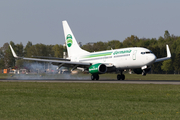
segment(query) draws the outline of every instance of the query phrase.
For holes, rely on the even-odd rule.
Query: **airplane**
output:
[[[14,51],[11,45],[9,45],[13,55],[15,58],[19,58],[25,60],[48,62],[52,63],[53,65],[57,65],[58,67],[59,68],[63,66],[72,68],[71,69],[71,71],[77,69],[91,73],[91,80],[99,80],[99,74],[103,74],[111,72],[116,72],[117,74],[117,80],[125,80],[125,76],[122,72],[126,69],[132,69],[136,74],[140,74],[144,75],[151,70],[151,65],[154,63],[166,60],[171,59],[171,53],[168,45],[166,45],[167,55],[166,57],[160,58],[158,60],[151,50],[141,47],[134,47],[115,49],[97,52],[89,52],[84,50],[80,48],[67,22],[68,21],[62,21],[66,45],[68,54],[68,58],[66,59],[62,59],[64,58],[54,60],[52,59],[27,58],[25,57],[18,57]]]

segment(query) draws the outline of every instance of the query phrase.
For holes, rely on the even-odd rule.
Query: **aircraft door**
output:
[[[136,60],[136,56],[137,50],[134,50],[133,53],[132,59],[135,60]]]

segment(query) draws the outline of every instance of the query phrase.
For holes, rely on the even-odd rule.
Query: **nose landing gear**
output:
[[[144,70],[143,69],[142,76],[146,76],[146,71]]]

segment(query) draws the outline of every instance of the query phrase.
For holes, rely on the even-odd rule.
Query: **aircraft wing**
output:
[[[47,59],[57,60],[70,61],[70,59],[59,58],[55,57],[51,57],[39,56],[31,56],[34,58]]]
[[[166,45],[167,55],[167,57],[161,58],[156,59],[155,62],[158,62],[166,60],[171,59],[171,53],[168,45]]]
[[[18,59],[19,58],[19,59],[28,60],[35,61],[48,62],[52,63],[54,65],[64,66],[71,67],[69,66],[73,67],[75,66],[78,67],[88,67],[92,64],[91,63],[85,62],[76,62],[68,61],[64,59],[60,60],[45,59],[31,58],[21,57],[18,57],[10,44],[9,45],[11,50],[14,57]]]

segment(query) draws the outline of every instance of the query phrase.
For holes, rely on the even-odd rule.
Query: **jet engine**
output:
[[[94,64],[89,67],[89,73],[94,74],[101,74],[106,73],[107,69],[106,65],[105,64],[97,63],[98,64]]]

